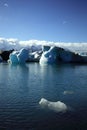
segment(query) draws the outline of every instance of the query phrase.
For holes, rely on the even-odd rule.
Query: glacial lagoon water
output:
[[[1,63],[0,66],[0,130],[4,129],[7,130],[87,130],[87,65],[70,64],[50,65],[41,66],[40,64],[36,63],[31,63],[23,65],[13,65],[6,63]],[[67,105],[69,109],[65,112],[58,112],[54,111],[51,109],[41,107],[39,103],[39,101],[43,98],[52,102],[60,101]]]

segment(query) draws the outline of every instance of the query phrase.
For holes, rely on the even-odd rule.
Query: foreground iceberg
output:
[[[22,49],[19,51],[14,51],[10,54],[9,59],[12,64],[25,63],[28,58],[29,54],[29,51],[28,50],[23,48],[24,49]]]
[[[54,102],[48,101],[47,99],[43,98],[42,98],[39,103],[43,108],[47,108],[56,112],[66,112],[68,109],[67,105],[60,101]]]

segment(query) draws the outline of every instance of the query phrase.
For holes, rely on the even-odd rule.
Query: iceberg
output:
[[[19,63],[25,63],[29,56],[29,51],[26,49],[22,49],[18,52],[20,53],[17,55]]]
[[[50,64],[58,62],[59,50],[60,49],[61,52],[61,49],[59,48],[57,47],[49,47],[51,48],[47,51],[44,51],[42,54],[41,58],[40,59],[40,64],[44,64],[45,62],[45,64],[50,63]]]
[[[42,54],[42,51],[37,51],[29,53],[29,58],[28,56],[27,62],[39,62],[40,58]]]
[[[48,48],[48,47],[47,45],[47,49],[45,45],[45,49],[44,47],[42,55],[40,59],[40,64],[46,64],[61,63],[87,63],[87,56],[83,56],[79,54],[66,49],[64,49],[60,47],[53,46]]]
[[[78,53],[70,51],[70,50],[55,46],[46,46],[46,45],[42,47],[42,50],[40,50],[32,52],[32,50],[30,49],[26,49],[24,48],[18,51],[12,51],[12,54],[11,51],[8,55],[6,54],[7,52],[3,55],[6,55],[4,56],[8,58],[7,56],[9,56],[9,60],[12,64],[15,64],[29,62],[39,62],[41,64],[52,64],[56,63],[54,64],[65,63],[87,63],[87,56],[82,55]],[[1,57],[3,56],[2,54]]]
[[[22,49],[19,51],[14,51],[10,54],[9,59],[12,64],[25,63],[29,56],[29,51],[28,50],[23,48],[24,49]]]
[[[67,105],[60,101],[54,102],[48,101],[47,99],[43,98],[42,98],[39,103],[43,108],[47,108],[56,112],[66,112],[68,109]]]
[[[62,93],[65,95],[69,94],[68,95],[74,94],[74,91],[66,90]]]
[[[18,64],[19,63],[18,58],[17,56],[19,52],[18,51],[14,51],[10,54],[9,59],[9,61],[13,64]]]
[[[49,50],[50,48],[50,46],[48,46],[44,45],[43,47],[42,45],[42,51],[44,52]]]

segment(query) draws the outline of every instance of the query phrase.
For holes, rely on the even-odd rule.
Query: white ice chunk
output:
[[[42,98],[39,103],[43,108],[47,108],[56,112],[66,112],[68,108],[67,105],[60,101],[54,102],[48,101],[47,99],[43,98]]]
[[[62,93],[65,95],[69,94],[69,95],[74,93],[74,91],[67,90]]]

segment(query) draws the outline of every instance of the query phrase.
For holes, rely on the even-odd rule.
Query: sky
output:
[[[7,38],[15,38],[21,40],[30,40],[32,39],[37,40],[41,40],[57,42],[73,42],[71,43],[78,42],[80,43],[87,42],[87,0],[0,0],[0,37]]]

